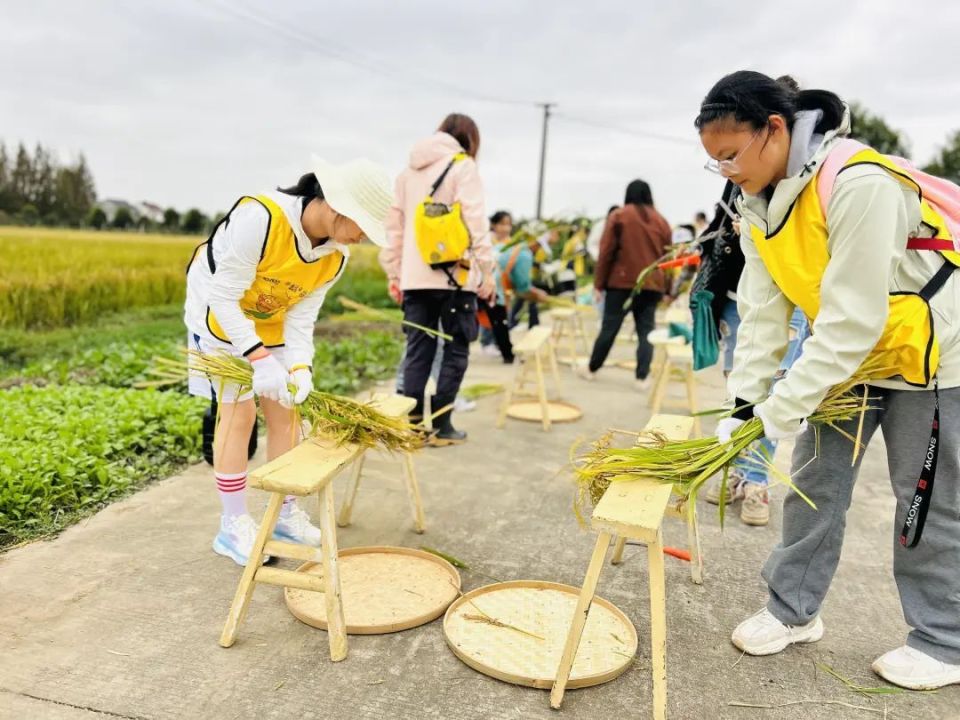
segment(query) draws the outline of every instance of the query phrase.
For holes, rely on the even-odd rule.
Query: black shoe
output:
[[[433,425],[436,431],[430,439],[430,444],[436,447],[464,443],[468,437],[466,433],[455,429],[452,423],[452,407],[454,399],[435,396],[431,399],[431,409],[435,412],[446,408],[445,412],[433,418]]]

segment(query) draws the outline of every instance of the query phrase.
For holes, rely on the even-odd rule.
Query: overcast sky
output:
[[[696,210],[710,207],[721,185],[701,167],[706,158],[691,124],[704,94],[724,73],[745,68],[795,76],[804,87],[824,87],[861,102],[908,135],[916,160],[927,161],[949,132],[960,127],[960,4],[903,0],[772,2],[521,1],[437,2],[191,0],[0,0],[0,68],[0,141],[48,144],[66,160],[85,152],[101,196],[214,211],[228,208],[238,195],[292,182],[307,169],[311,152],[337,162],[363,155],[383,163],[393,175],[404,167],[411,143],[431,132],[448,111],[466,112],[477,120],[482,136],[480,166],[490,209],[507,208],[522,216],[534,212],[542,116],[536,101],[558,103],[550,128],[544,207],[545,215],[583,211],[597,216],[622,199],[625,184],[637,176],[651,182],[656,203],[672,223],[687,221]],[[933,13],[933,26],[921,22],[925,7]]]

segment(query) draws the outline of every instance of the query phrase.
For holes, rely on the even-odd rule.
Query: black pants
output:
[[[478,300],[478,304],[481,310],[485,311],[491,325],[491,329],[495,341],[505,363],[512,363],[514,358],[507,320],[507,310],[505,306],[497,304],[491,305],[482,300]]]
[[[433,329],[439,328],[453,339],[444,343],[440,373],[437,384],[436,408],[452,403],[459,389],[468,365],[469,345],[478,336],[477,301],[475,293],[455,290],[409,290],[404,292],[403,304],[404,318],[409,321]],[[407,362],[404,375],[404,394],[418,402],[415,413],[423,411],[424,393],[437,347],[437,338],[415,328],[405,327],[407,338]]]
[[[662,293],[644,290],[634,296],[629,308],[625,309],[631,291],[626,289],[607,289],[604,304],[604,312],[600,331],[594,345],[589,364],[590,371],[595,372],[603,365],[613,345],[622,325],[623,320],[628,310],[632,312],[638,337],[638,345],[636,353],[636,379],[645,379],[649,373],[654,349],[646,337],[655,328],[655,314],[656,308],[662,297]]]
[[[526,301],[518,296],[514,301],[510,311],[508,326],[511,330],[519,324],[519,316]],[[538,304],[534,302],[529,302],[529,312],[528,327],[532,328],[539,325],[539,321]]]

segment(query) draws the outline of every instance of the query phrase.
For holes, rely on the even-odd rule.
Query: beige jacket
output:
[[[921,224],[918,196],[878,166],[862,165],[839,174],[827,211],[829,261],[821,283],[821,307],[800,357],[764,404],[770,420],[787,432],[815,411],[831,387],[852,377],[880,338],[888,316],[888,292],[920,290],[944,262],[935,251],[906,251],[908,235],[929,236],[929,230]],[[812,132],[820,111],[802,113],[793,130],[787,178],[779,182],[769,202],[763,197],[744,195],[737,204],[742,217],[741,243],[746,263],[737,291],[740,322],[733,370],[727,382],[731,403],[735,397],[754,403],[764,402],[789,340],[788,322],[794,308],[771,279],[749,234],[749,223],[767,231],[780,225],[800,192],[810,182],[837,138],[849,132],[849,111],[840,127],[820,137]],[[960,324],[955,318],[960,308],[960,285],[955,274],[932,300],[935,330],[940,343],[941,359],[938,374],[940,387],[960,387]],[[917,389],[899,381],[879,381],[875,385],[900,389]]]

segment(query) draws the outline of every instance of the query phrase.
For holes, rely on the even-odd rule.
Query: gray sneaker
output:
[[[726,502],[729,504],[737,501],[743,499],[745,482],[741,474],[735,471],[730,471],[728,475]],[[708,503],[719,505],[723,478],[721,472],[709,485],[705,496]]]

